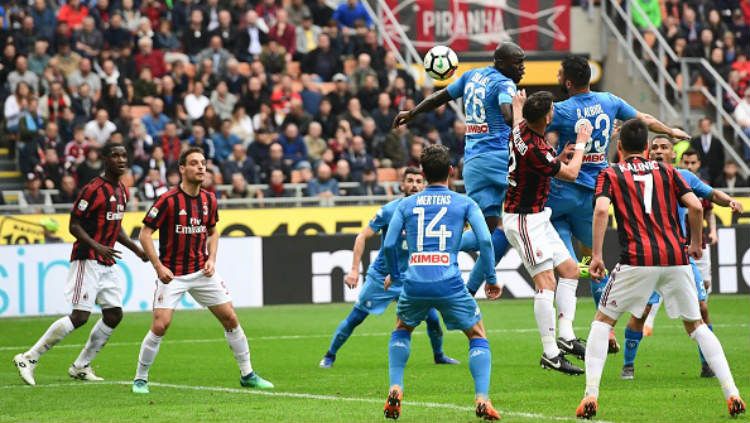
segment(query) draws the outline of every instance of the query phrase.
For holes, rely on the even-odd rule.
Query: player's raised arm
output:
[[[561,163],[560,169],[555,176],[560,179],[573,182],[577,179],[582,163],[583,155],[587,144],[591,138],[593,127],[587,119],[582,119],[578,125],[578,131],[573,157],[568,163]]]
[[[385,254],[388,271],[391,277],[393,283],[401,280],[401,275],[399,267],[399,259],[398,254],[400,235],[404,227],[405,222],[404,222],[400,206],[394,214],[388,226],[389,227],[382,247]]]
[[[356,236],[353,248],[352,266],[349,272],[344,279],[345,284],[350,288],[356,288],[358,284],[360,272],[361,260],[363,254],[366,241],[376,235],[376,232],[368,225]]]
[[[523,119],[523,106],[526,100],[526,94],[525,90],[520,90],[513,96],[512,105],[512,127],[514,128],[520,124]]]
[[[713,189],[711,198],[710,199],[712,203],[725,207],[730,207],[733,213],[743,213],[744,209],[741,203],[726,193],[722,191],[717,189]]]
[[[663,123],[650,114],[639,112],[637,112],[636,117],[645,123],[650,131],[655,133],[668,135],[672,138],[679,140],[690,139],[690,135],[678,128],[672,128]]]
[[[447,87],[433,93],[420,102],[414,109],[406,111],[400,111],[394,120],[393,126],[396,128],[406,124],[413,119],[416,115],[429,112],[434,110],[441,106],[450,102],[453,98],[449,92]]]

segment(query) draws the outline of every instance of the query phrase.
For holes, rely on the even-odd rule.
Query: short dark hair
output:
[[[563,79],[571,81],[574,87],[578,88],[588,86],[591,78],[591,69],[587,60],[585,57],[577,55],[569,55],[562,61]]]
[[[623,151],[629,153],[640,153],[646,150],[648,143],[648,129],[645,123],[638,119],[634,118],[627,121],[622,125],[620,132],[620,144]]]
[[[658,139],[663,139],[668,141],[672,144],[674,144],[674,140],[669,136],[665,134],[656,134],[651,140],[650,144],[652,144]]]
[[[191,154],[195,153],[199,153],[205,157],[205,154],[203,149],[202,148],[193,146],[188,148],[181,153],[179,157],[178,164],[181,166],[185,166],[186,164],[187,157]]]
[[[436,144],[438,145],[431,145],[426,147],[422,153],[420,161],[422,166],[423,172],[428,183],[444,181],[448,178],[451,163],[449,149],[442,145]]]
[[[529,96],[523,106],[523,117],[528,122],[535,122],[548,114],[554,100],[552,93],[545,91],[539,91]]]
[[[407,167],[404,172],[403,179],[404,181],[408,175],[421,175],[423,174],[422,170],[417,167],[411,166]]]
[[[120,143],[108,142],[101,148],[100,153],[102,157],[110,157],[112,153],[115,148],[121,147],[125,150],[125,146]]]
[[[701,161],[700,155],[699,155],[698,151],[692,148],[688,148],[686,151],[684,151],[681,157],[690,156],[696,156],[698,161]]]

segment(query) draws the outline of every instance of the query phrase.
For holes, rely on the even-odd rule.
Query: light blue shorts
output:
[[[552,212],[550,219],[552,224],[569,251],[572,257],[577,257],[573,245],[573,236],[587,247],[592,247],[593,190],[580,185],[553,180],[551,186],[547,207],[551,208]]]
[[[707,301],[708,294],[703,283],[703,279],[702,275],[695,262],[692,256],[689,260],[693,272],[695,284],[699,301]],[[650,305],[657,304],[660,300],[660,296],[656,291],[651,296],[648,303]]]
[[[382,315],[392,301],[397,301],[402,292],[402,285],[392,286],[387,290],[384,289],[384,281],[374,277],[368,273],[365,278],[365,282],[360,292],[358,299],[354,305],[354,307],[369,314]]]
[[[508,175],[508,156],[506,152],[481,153],[464,163],[463,176],[466,194],[477,203],[485,216],[500,216],[508,185],[507,179]]]
[[[450,330],[466,330],[477,324],[481,319],[481,312],[474,298],[465,289],[464,291],[448,297],[438,298],[411,298],[403,293],[399,299],[397,309],[397,315],[402,322],[411,327],[416,327],[426,318],[428,311],[432,308],[437,309],[442,316],[446,326]]]

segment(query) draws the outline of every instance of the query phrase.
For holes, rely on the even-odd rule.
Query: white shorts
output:
[[[696,265],[701,273],[704,282],[708,282],[710,283],[712,279],[711,274],[711,250],[710,245],[703,249],[703,250],[701,259],[695,260]]]
[[[556,231],[550,221],[551,208],[545,208],[544,212],[528,214],[503,213],[502,219],[503,223],[503,229],[510,243],[517,251],[522,260],[525,267],[532,278],[543,271],[552,270],[568,259],[572,259],[569,252]]]
[[[91,311],[96,303],[103,309],[116,308],[122,308],[122,298],[121,283],[119,275],[115,270],[114,266],[106,266],[99,263],[95,260],[73,260],[69,270],[65,292],[66,301],[70,302],[75,310]]]
[[[685,321],[696,321],[701,319],[697,294],[691,265],[675,266],[631,266],[618,264],[613,271],[600,301],[599,311],[613,319],[617,320],[623,312],[629,312],[635,316],[642,316],[649,299],[654,291],[660,294],[664,302],[664,307],[670,318],[679,318]]]
[[[231,301],[228,290],[221,276],[216,271],[211,278],[205,276],[201,270],[194,273],[175,277],[167,285],[157,279],[154,295],[153,308],[158,308],[175,309],[185,293],[187,292],[201,305],[205,307],[210,307],[226,303]]]

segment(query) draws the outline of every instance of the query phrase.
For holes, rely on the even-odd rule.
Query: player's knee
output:
[[[82,326],[87,322],[90,315],[90,312],[79,310],[73,310],[69,316],[74,328],[78,328]]]
[[[469,329],[464,332],[469,339],[486,338],[486,334],[483,325],[481,321],[479,322]]]
[[[411,333],[412,332],[414,328],[405,324],[404,322],[399,319],[397,319],[396,328],[396,330],[403,330],[407,331]]]
[[[683,322],[688,335],[692,335],[692,334],[699,326],[703,324],[703,320],[691,321],[687,321],[687,320]]]
[[[579,275],[579,271],[577,266],[571,258],[570,260],[566,260],[558,266],[556,270],[561,278],[570,279],[578,279]]]
[[[556,287],[556,282],[554,274],[552,270],[546,270],[548,271],[543,271],[533,277],[534,284],[537,291],[542,290],[549,290],[554,291]]]
[[[167,319],[156,319],[152,324],[151,331],[157,336],[164,336],[171,322]]]
[[[239,327],[239,322],[237,317],[235,313],[233,312],[232,312],[222,318],[221,320],[223,327],[227,330],[231,330],[237,328],[238,325]]]
[[[117,307],[118,308],[114,308],[106,309],[102,310],[102,319],[105,324],[110,328],[114,328],[119,325],[123,317],[123,313],[121,308]]]
[[[700,301],[699,304],[700,311],[702,319],[704,322],[709,323],[709,314],[707,306],[707,303],[704,301]]]
[[[627,327],[634,331],[638,332],[642,332],[643,330],[644,323],[645,319],[644,317],[639,318],[631,315],[630,319],[627,325]],[[648,311],[644,311],[644,316],[648,316]]]

